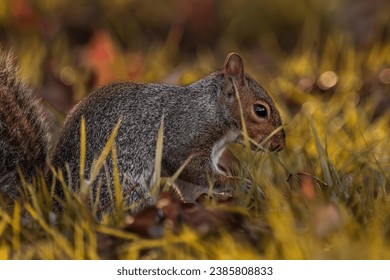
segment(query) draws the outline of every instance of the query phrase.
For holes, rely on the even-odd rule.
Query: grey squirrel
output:
[[[214,179],[216,192],[230,190],[233,186],[219,162],[229,143],[243,143],[242,128],[242,115],[249,136],[255,143],[262,143],[274,130],[281,129],[264,144],[265,149],[276,151],[283,149],[285,145],[285,137],[279,113],[269,95],[257,82],[244,72],[243,59],[237,53],[231,53],[226,58],[223,69],[210,74],[187,86],[176,86],[161,84],[149,84],[129,82],[114,83],[102,87],[93,92],[75,106],[67,116],[49,160],[54,167],[63,170],[67,184],[74,190],[78,190],[80,173],[80,129],[82,116],[86,124],[86,151],[85,172],[87,179],[93,162],[102,151],[113,129],[121,118],[121,122],[115,141],[118,168],[125,206],[139,203],[132,211],[136,213],[153,202],[150,194],[154,169],[155,153],[159,127],[163,122],[163,150],[161,166],[161,176],[165,177],[172,176],[189,158],[189,161],[174,184],[184,201],[193,201],[201,194],[208,191],[210,178]],[[16,79],[14,67],[4,62],[0,65],[2,73],[0,88],[1,92],[0,137],[2,148],[7,141],[14,144],[11,149],[4,150],[2,156],[15,157],[15,161],[9,164],[2,160],[0,170],[0,191],[5,192],[11,191],[1,182],[15,172],[13,168],[16,164],[29,176],[35,175],[30,170],[42,168],[42,157],[47,151],[46,128],[43,121],[34,121],[40,110],[35,101],[28,105],[22,100],[31,98],[27,89]],[[98,206],[104,212],[109,211],[113,185],[113,163],[109,155],[92,187],[93,197],[99,199]],[[23,101],[15,105],[20,114],[11,121],[16,130],[11,130],[7,121],[7,110],[3,111],[8,98]],[[35,145],[31,145],[18,138],[18,130],[28,137],[33,134],[32,140]],[[24,150],[28,146],[24,153],[9,155],[10,150]],[[36,157],[21,158],[30,153],[35,153]],[[57,187],[57,191],[61,198],[61,187]],[[13,113],[13,106],[8,112]]]

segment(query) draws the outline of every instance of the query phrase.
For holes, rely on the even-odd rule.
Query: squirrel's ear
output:
[[[245,85],[244,72],[244,66],[242,58],[237,54],[235,53],[231,53],[226,57],[224,69],[224,73],[225,77],[232,78],[236,81],[238,86],[239,85],[241,86]]]

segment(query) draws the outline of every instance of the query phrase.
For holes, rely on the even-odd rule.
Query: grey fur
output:
[[[121,186],[126,206],[139,205],[132,210],[134,214],[153,202],[150,193],[153,172],[158,131],[163,118],[164,122],[162,169],[162,176],[172,176],[188,158],[192,158],[174,185],[185,201],[193,201],[202,193],[207,191],[210,178],[215,180],[215,190],[220,192],[231,189],[229,179],[219,167],[218,162],[227,145],[233,142],[242,142],[241,129],[241,114],[238,100],[241,100],[243,115],[249,136],[259,143],[282,124],[279,114],[267,92],[253,79],[245,74],[241,57],[236,54],[230,54],[226,60],[224,69],[213,73],[188,86],[175,86],[160,84],[146,84],[126,82],[107,85],[95,91],[74,107],[67,117],[59,135],[58,140],[49,159],[54,167],[62,170],[68,185],[76,192],[79,186],[80,154],[80,128],[82,115],[86,121],[86,161],[85,176],[88,181],[93,162],[101,153],[113,129],[120,118],[122,122],[115,140]],[[29,181],[44,167],[49,143],[49,135],[43,111],[43,107],[18,77],[16,68],[10,55],[0,55],[0,191],[11,197],[17,197],[15,185],[19,185],[20,181],[16,171],[18,166]],[[108,155],[104,167],[96,180],[92,184],[92,197],[96,199],[99,190],[98,214],[111,211],[113,187],[113,161]],[[267,142],[267,147],[273,150],[282,149],[285,143],[284,132],[280,131]],[[264,105],[270,112],[264,117],[255,116],[254,104]],[[57,182],[56,192],[60,199],[64,196],[62,186]],[[225,162],[224,168],[230,164]]]
[[[52,164],[63,169],[68,162],[74,188],[78,185],[79,171],[79,141],[81,117],[85,116],[86,124],[87,148],[86,174],[89,174],[93,160],[100,154],[118,120],[123,119],[115,141],[117,149],[119,172],[123,181],[124,176],[131,179],[122,185],[123,193],[127,195],[126,205],[143,200],[135,212],[152,203],[150,196],[150,180],[153,173],[157,135],[162,118],[164,118],[163,155],[162,162],[162,176],[172,176],[191,155],[191,160],[180,176],[176,183],[181,195],[188,201],[196,199],[201,193],[207,191],[210,177],[217,179],[223,175],[216,165],[218,155],[227,144],[238,141],[240,134],[240,117],[232,111],[225,93],[232,88],[231,81],[223,71],[217,71],[188,86],[175,86],[160,84],[139,84],[130,82],[118,83],[105,86],[92,93],[72,110],[66,120],[62,130],[52,158]],[[274,130],[282,124],[279,114],[267,93],[256,81],[246,75],[246,86],[250,88],[250,93],[253,98],[266,101],[272,109],[271,123]],[[110,204],[109,194],[112,188],[112,163],[110,158],[106,161],[109,178],[105,178],[105,172],[101,172],[100,177],[101,186],[100,203],[101,209]],[[284,145],[284,133],[278,141]],[[93,193],[98,189],[95,183]],[[261,136],[266,137],[270,131]]]
[[[15,199],[19,195],[20,178],[17,170],[18,166],[24,177],[28,181],[40,171],[43,171],[46,164],[46,158],[50,139],[50,135],[45,114],[44,109],[40,101],[19,77],[18,70],[15,64],[12,54],[5,54],[0,49],[0,193],[5,196]]]

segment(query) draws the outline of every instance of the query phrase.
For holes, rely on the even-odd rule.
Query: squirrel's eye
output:
[[[259,117],[262,118],[266,118],[268,114],[268,110],[267,109],[264,105],[260,104],[256,104],[253,106],[255,114]]]

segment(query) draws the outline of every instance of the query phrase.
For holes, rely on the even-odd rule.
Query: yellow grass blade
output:
[[[14,206],[14,211],[12,221],[12,227],[13,231],[12,240],[12,246],[14,250],[18,250],[20,247],[20,236],[21,226],[20,228],[21,222],[20,218],[21,212],[21,206],[19,202],[16,202]]]
[[[163,146],[163,138],[164,122],[164,118],[162,118],[158,132],[157,139],[155,156],[155,160],[153,176],[152,185],[151,198],[152,196],[153,201],[157,201],[158,195],[160,190],[161,180],[161,166],[162,162]]]
[[[53,227],[49,226],[45,221],[31,206],[27,204],[26,209],[33,219],[34,220],[40,225],[45,232],[49,234],[56,243],[64,252],[69,258],[74,258],[74,252],[72,247],[69,241],[59,232]]]
[[[236,84],[233,79],[233,85],[236,97],[239,105],[240,115],[242,130],[242,134],[244,138],[244,144],[246,148],[246,150],[249,155],[251,150],[250,145],[250,138],[247,130],[244,116],[243,111],[242,105],[238,89]]]
[[[74,224],[74,246],[75,248],[74,253],[74,257],[76,260],[80,260],[85,259],[85,251],[84,234],[82,225],[80,225],[80,222]]]
[[[121,119],[119,119],[113,130],[100,155],[97,160],[93,163],[91,170],[89,179],[84,181],[80,182],[80,197],[88,197],[87,193],[88,194],[90,186],[95,180],[104,164],[104,163],[114,144],[115,138],[118,132],[119,128],[121,124]]]
[[[112,153],[113,173],[113,179],[114,191],[114,195],[116,203],[116,206],[119,211],[116,212],[120,214],[124,212],[122,210],[123,204],[123,195],[122,190],[120,184],[119,176],[119,172],[117,158],[117,154],[116,145],[114,144],[112,148]],[[118,217],[120,219],[124,217]]]
[[[80,178],[80,182],[83,182],[85,177],[85,170],[86,150],[86,128],[84,115],[81,120],[80,133],[80,169],[79,174]]]
[[[192,159],[193,157],[192,155],[185,160],[185,161],[173,175],[173,176],[170,177],[166,179],[166,183],[171,187],[178,178],[184,169],[189,163]]]

